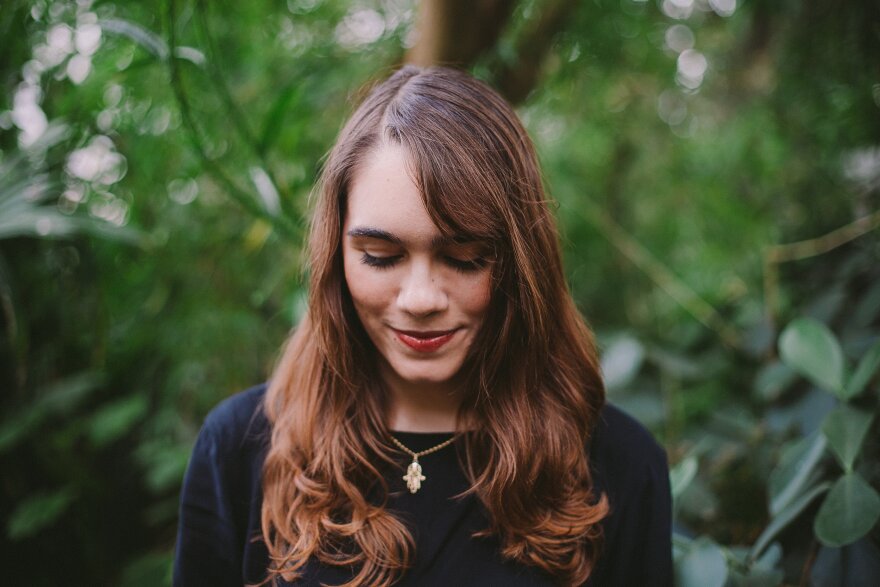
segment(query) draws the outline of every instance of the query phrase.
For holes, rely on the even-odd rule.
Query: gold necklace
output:
[[[454,442],[455,436],[433,447],[419,452],[415,452],[408,448],[392,435],[389,436],[395,445],[413,458],[412,463],[408,466],[406,475],[402,477],[405,480],[410,493],[415,494],[421,487],[421,482],[427,479],[422,473],[422,468],[418,461],[418,458],[438,451]]]

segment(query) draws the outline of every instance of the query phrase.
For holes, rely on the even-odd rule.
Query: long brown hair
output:
[[[461,458],[473,492],[485,508],[490,525],[481,534],[498,536],[504,557],[545,570],[566,586],[585,582],[598,558],[601,538],[599,521],[609,512],[606,498],[593,494],[586,443],[605,396],[593,336],[576,309],[564,280],[555,221],[550,211],[533,145],[511,107],[490,87],[464,73],[450,69],[407,66],[374,88],[344,127],[322,170],[309,242],[310,295],[307,315],[292,334],[272,377],[264,406],[273,430],[263,470],[262,533],[271,557],[269,578],[296,579],[310,557],[325,564],[352,566],[359,570],[350,585],[391,585],[410,564],[415,543],[406,525],[384,507],[388,489],[381,470],[396,457],[388,441],[386,391],[377,370],[376,353],[356,316],[343,274],[341,240],[349,186],[358,167],[368,153],[385,143],[402,144],[412,159],[412,173],[432,220],[444,234],[471,237],[494,246],[493,293],[488,314],[463,367],[464,395],[458,420],[477,424],[464,437]]]

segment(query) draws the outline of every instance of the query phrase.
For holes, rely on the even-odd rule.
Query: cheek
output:
[[[386,280],[379,279],[374,269],[365,266],[357,259],[346,256],[344,260],[344,273],[347,286],[355,306],[362,319],[368,316],[363,316],[363,312],[378,312],[384,310],[391,298],[392,293]]]
[[[482,318],[490,306],[492,289],[491,285],[492,281],[491,274],[487,272],[467,288],[462,288],[460,291],[464,294],[461,298],[461,305],[465,312],[472,316]]]

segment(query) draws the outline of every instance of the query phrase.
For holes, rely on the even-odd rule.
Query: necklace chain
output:
[[[435,446],[425,450],[417,452],[413,451],[407,447],[392,435],[390,438],[396,446],[417,460],[418,458],[438,451],[453,443],[455,440],[455,436]]]
[[[425,450],[417,452],[413,451],[407,447],[392,435],[389,436],[395,445],[413,458],[412,463],[408,466],[406,475],[402,477],[406,483],[410,493],[415,494],[421,487],[421,483],[427,479],[422,473],[422,468],[418,460],[418,458],[438,451],[453,443],[456,437],[455,436],[435,446]]]

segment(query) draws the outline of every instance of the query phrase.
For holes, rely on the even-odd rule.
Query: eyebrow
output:
[[[348,236],[358,238],[370,238],[382,240],[398,245],[403,244],[402,240],[398,237],[386,231],[380,229],[368,227],[356,227],[348,231]]]
[[[406,243],[400,237],[381,229],[370,227],[356,227],[351,229],[347,233],[348,236],[356,238],[371,238],[381,240],[402,246]],[[432,238],[431,243],[431,248],[439,248],[453,244],[467,244],[477,242],[473,238],[438,235]]]

